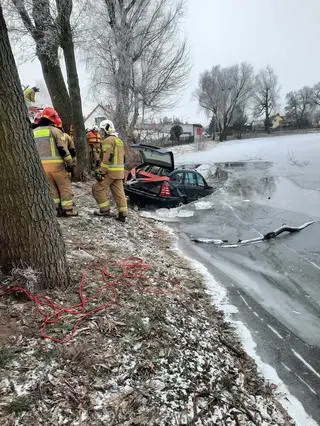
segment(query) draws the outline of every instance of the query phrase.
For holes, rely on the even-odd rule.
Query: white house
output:
[[[111,117],[111,108],[107,106],[101,105],[103,104],[98,104],[88,115],[87,117],[84,117],[85,128],[87,129],[91,129],[95,126],[99,126],[100,122],[106,119],[110,119]]]
[[[176,124],[174,123],[163,124],[161,123],[141,123],[136,125],[136,131],[139,136],[141,141],[147,141],[170,140],[170,132],[171,128]],[[186,123],[184,124],[180,123],[182,124],[178,124],[182,129],[182,133],[179,140],[187,140],[193,137],[194,141],[199,141],[203,134],[203,127],[199,124],[190,124]]]

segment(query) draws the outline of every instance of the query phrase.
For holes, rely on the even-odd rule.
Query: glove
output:
[[[101,173],[100,171],[95,171],[95,179],[99,182],[103,181],[104,177]]]
[[[76,156],[76,152],[75,148],[71,148],[69,149],[70,155],[71,155],[74,160]]]
[[[72,165],[66,165],[65,167],[67,172],[73,174],[74,170],[74,166]]]

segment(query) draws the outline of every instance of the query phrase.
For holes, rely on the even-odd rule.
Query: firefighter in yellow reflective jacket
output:
[[[123,184],[124,178],[124,143],[116,134],[113,123],[109,120],[104,120],[99,124],[103,134],[102,148],[103,158],[99,170],[96,171],[95,176],[97,180],[92,189],[93,195],[99,206],[99,211],[95,211],[95,214],[101,216],[110,216],[110,202],[109,197],[111,192],[116,203],[118,211],[117,219],[125,223],[128,211],[126,196],[125,196]]]
[[[56,207],[58,216],[77,216],[78,213],[73,209],[72,188],[69,176],[73,169],[74,163],[67,146],[67,142],[62,131],[58,127],[61,122],[60,118],[53,108],[47,107],[43,111],[37,127],[33,131],[36,145],[44,170],[50,185],[50,189],[53,200]]]
[[[76,151],[74,142],[72,138],[69,134],[65,133],[64,132],[64,136],[66,144],[73,161],[73,166],[75,166],[76,162]]]
[[[28,88],[24,89],[24,96],[25,102],[28,108],[30,105],[30,104],[35,102],[35,95],[38,91],[39,93],[39,88],[35,87],[26,87]]]
[[[76,162],[76,153],[75,144],[73,138],[69,134],[64,132],[63,126],[60,117],[59,118],[57,121],[56,126],[63,134],[64,140],[68,150],[72,158],[73,162],[73,166],[75,166]]]

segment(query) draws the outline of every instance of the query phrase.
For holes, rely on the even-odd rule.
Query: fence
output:
[[[144,140],[140,140],[140,143],[146,143],[153,146],[158,147],[170,147],[191,144],[195,142],[195,137],[191,135],[187,137],[182,137],[178,140],[170,140],[170,138],[163,138],[156,140],[148,140],[147,138]]]

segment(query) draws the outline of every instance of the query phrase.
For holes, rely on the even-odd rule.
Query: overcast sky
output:
[[[320,30],[320,0],[187,0],[188,8],[182,29],[189,43],[192,68],[187,88],[181,96],[181,100],[171,114],[190,122],[200,121],[205,125],[207,120],[192,96],[192,92],[196,89],[200,73],[206,69],[218,64],[226,66],[245,61],[251,63],[257,71],[267,65],[272,66],[279,78],[279,82],[282,88],[282,97],[288,91],[298,89],[304,85],[312,85],[320,81],[320,56],[319,52]],[[41,78],[41,69],[35,60],[32,64],[25,64],[19,68],[22,83],[32,85]],[[83,69],[80,73],[83,95],[84,110],[88,111],[92,105],[85,101],[88,83]]]

